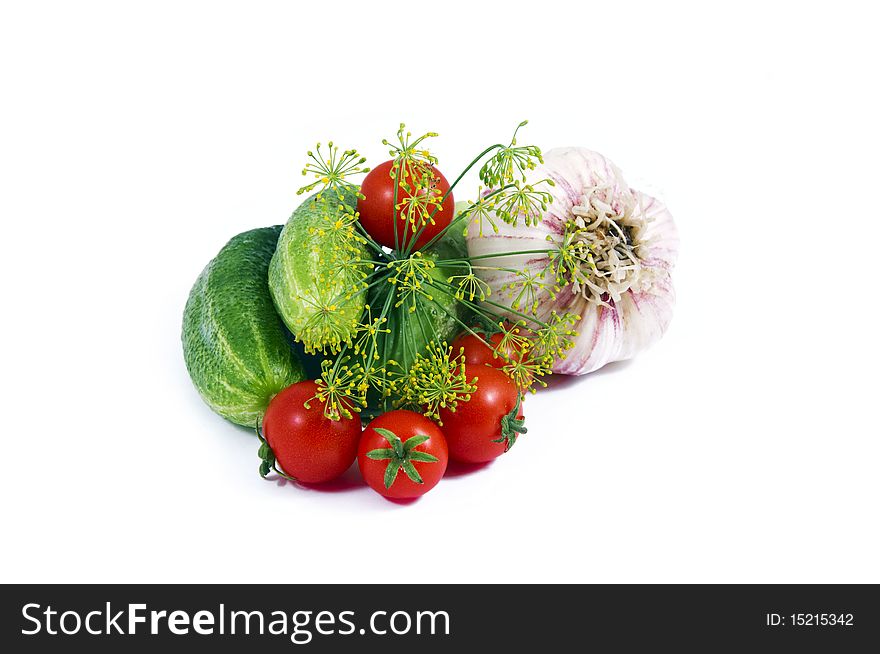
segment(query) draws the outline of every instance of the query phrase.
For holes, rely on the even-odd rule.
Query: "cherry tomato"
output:
[[[465,333],[456,338],[452,344],[452,356],[458,356],[459,352],[464,349],[465,362],[468,367],[486,365],[497,368],[502,368],[507,362],[495,352],[502,337],[500,333],[489,336],[483,335],[479,338],[473,334]]]
[[[398,249],[403,249],[413,238],[413,226],[406,221],[407,207],[402,205],[413,196],[405,189],[398,187],[397,200],[398,210],[394,206],[394,190],[398,181],[390,177],[395,162],[391,160],[383,163],[373,169],[364,179],[360,190],[365,199],[359,199],[357,207],[360,222],[374,240],[390,248],[395,248],[395,237],[393,216],[397,215],[397,227]],[[440,206],[431,205],[425,210],[428,216],[433,215],[433,224],[428,220],[416,241],[413,250],[418,250],[429,242],[449,224],[454,214],[454,200],[452,192],[448,194]],[[441,197],[449,191],[449,183],[439,170],[430,165],[433,175],[432,188],[419,190],[420,194],[431,192]],[[413,174],[408,169],[404,180],[406,184],[414,185]]]
[[[276,395],[269,404],[262,425],[265,438],[280,469],[298,481],[309,483],[319,483],[329,481],[344,473],[354,461],[361,432],[361,423],[358,415],[333,421],[323,415],[323,403],[315,398],[317,387],[315,381],[304,381],[289,386]],[[304,406],[308,401],[310,408]]]
[[[369,486],[385,497],[398,499],[415,498],[431,490],[439,481],[445,472],[448,461],[447,443],[443,433],[437,425],[423,415],[407,410],[396,410],[377,416],[365,429],[359,443],[357,457],[362,476]]]
[[[487,365],[468,367],[468,375],[477,377],[477,388],[468,402],[460,402],[454,412],[444,408],[439,411],[448,446],[450,458],[460,462],[473,463],[489,461],[499,456],[512,447],[518,435],[527,431],[523,424],[524,415],[521,406],[521,397],[515,385],[502,371]]]
[[[454,340],[452,344],[452,351],[454,356],[458,356],[460,349],[464,347],[465,362],[467,366],[480,366],[485,365],[501,369],[509,362],[497,352],[501,343],[504,334],[499,332],[489,336],[481,335],[480,338],[472,334],[466,332]],[[507,346],[505,353],[509,359],[515,360],[519,353],[514,346]]]

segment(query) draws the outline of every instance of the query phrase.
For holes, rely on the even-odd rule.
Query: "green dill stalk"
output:
[[[471,161],[452,183],[446,193],[444,193],[440,202],[439,207],[443,203],[467,173],[484,157],[489,153],[498,148],[503,148],[503,144],[495,144],[487,148]],[[430,240],[425,245],[422,249],[428,249],[435,243],[442,238],[445,233],[458,221],[454,216],[452,221]],[[408,255],[427,225],[423,225],[421,229],[414,236],[406,252]],[[436,207],[430,215],[432,219],[440,208]]]

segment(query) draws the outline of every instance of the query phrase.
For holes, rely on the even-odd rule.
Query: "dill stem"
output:
[[[467,332],[476,337],[485,345],[494,351],[495,351],[495,347],[485,340],[484,340],[482,336],[461,320],[456,316],[450,312],[441,304],[432,298],[431,301],[456,322],[463,327]],[[490,317],[483,314],[486,318]]]
[[[494,149],[506,147],[501,144],[495,144],[488,147],[469,163],[453,182],[443,196],[439,204],[434,209],[429,218],[433,219],[436,213],[453,190],[468,172],[486,155]],[[455,221],[453,220],[425,245],[423,249],[430,247],[435,242],[452,226]],[[421,229],[415,234],[410,247],[406,250],[405,255],[409,253],[425,228],[424,224]]]
[[[514,314],[542,327],[547,327],[547,324],[539,320],[533,315],[527,314],[502,304],[486,299],[481,302]],[[503,319],[503,314],[498,314],[490,315],[484,312],[479,305],[464,298],[456,298],[457,301],[466,305],[480,315],[486,318],[493,319]],[[440,280],[435,279],[427,284],[453,295],[458,289],[454,286]],[[446,288],[442,288],[437,285],[441,285]]]
[[[556,250],[551,249],[538,249],[534,250],[525,250],[493,253],[458,259],[446,259],[437,261],[437,266],[444,265],[465,264],[477,260],[529,254],[548,254]]]
[[[537,249],[533,250],[525,250],[505,252],[484,254],[468,258],[472,261],[491,258],[498,258],[508,256],[512,256],[530,254],[548,254],[556,251],[552,249]]]

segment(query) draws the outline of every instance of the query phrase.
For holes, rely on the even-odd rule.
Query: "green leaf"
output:
[[[390,448],[381,448],[379,449],[372,450],[366,453],[367,457],[373,460],[383,460],[392,459],[396,458],[396,454],[394,450]]]
[[[404,448],[406,452],[410,452],[416,447],[429,440],[430,440],[430,436],[424,435],[414,435],[406,440],[404,444]]]
[[[412,461],[416,461],[428,463],[437,462],[439,459],[435,456],[423,451],[414,451],[409,454],[408,458]]]
[[[258,454],[261,459],[267,459],[273,455],[271,448],[269,447],[267,443],[263,442],[258,450]]]
[[[422,484],[424,483],[416,468],[410,460],[405,460],[402,464],[403,469],[409,478],[414,482],[418,484]]]
[[[389,489],[395,480],[400,466],[400,461],[396,459],[392,459],[386,468],[384,476],[384,484],[386,489]]]
[[[261,464],[259,469],[262,477],[265,478],[270,471],[275,462],[275,457],[273,452],[266,442],[263,441],[258,451],[258,454],[261,460]]]

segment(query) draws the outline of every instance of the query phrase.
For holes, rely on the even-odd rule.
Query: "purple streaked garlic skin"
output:
[[[540,188],[551,191],[553,201],[540,216],[510,224],[498,220],[497,231],[469,226],[467,240],[469,255],[475,257],[498,253],[513,253],[491,259],[493,268],[507,268],[514,272],[475,268],[478,275],[489,285],[492,301],[508,307],[507,316],[516,321],[518,310],[527,311],[533,307],[539,319],[546,321],[554,311],[558,314],[571,313],[582,317],[573,327],[578,333],[574,347],[553,364],[553,373],[576,375],[589,373],[611,362],[629,359],[661,338],[671,321],[675,300],[672,275],[679,247],[678,233],[671,215],[661,201],[628,187],[619,169],[601,154],[580,147],[556,148],[544,153],[544,162],[526,173],[526,184],[539,185],[541,179],[551,179],[555,185],[541,184]],[[571,254],[567,268],[558,264],[561,249]],[[516,254],[516,252],[550,249],[548,253]]]

